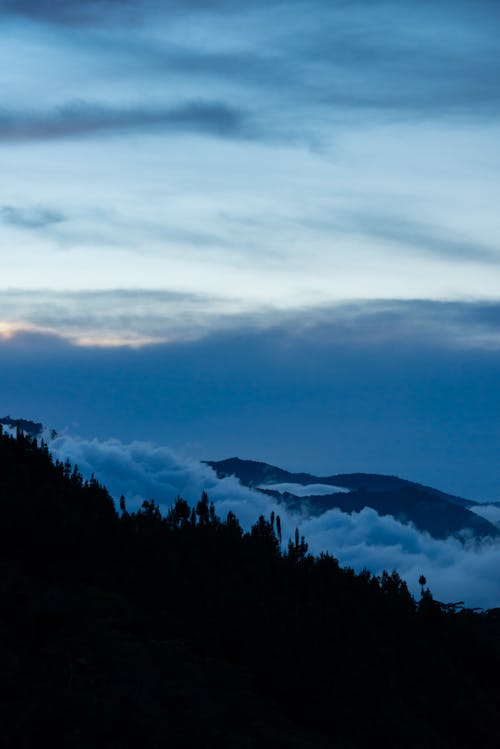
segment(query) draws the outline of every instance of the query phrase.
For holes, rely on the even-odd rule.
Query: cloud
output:
[[[124,11],[135,4],[130,0],[66,0],[62,2],[58,0],[4,0],[1,4],[5,12],[39,21],[61,24],[84,25],[94,22],[101,22],[108,17]]]
[[[231,509],[237,509],[240,521],[248,528],[261,513],[268,514],[270,505],[268,498],[243,486],[233,476],[219,480],[214,471],[203,463],[188,457],[181,457],[170,449],[145,442],[135,442],[125,444],[115,439],[100,441],[96,439],[84,440],[67,435],[63,435],[50,442],[50,448],[55,457],[65,461],[67,457],[76,464],[87,478],[92,474],[106,485],[115,500],[124,494],[129,511],[136,511],[145,499],[154,499],[163,511],[167,511],[177,496],[182,496],[192,504],[197,502],[204,490],[210,493],[210,498],[225,515]]]
[[[319,342],[334,344],[346,343],[364,345],[369,349],[390,344],[398,346],[401,352],[424,345],[453,348],[487,348],[498,349],[500,342],[500,302],[496,300],[480,301],[446,301],[418,299],[410,300],[357,300],[330,305],[324,305],[295,315],[296,336],[311,335]]]
[[[100,132],[123,133],[134,131],[143,131],[179,133],[201,133],[208,135],[230,138],[248,138],[254,134],[247,115],[243,111],[222,103],[199,100],[188,102],[175,107],[154,109],[146,107],[115,108],[82,102],[64,106],[50,113],[0,114],[0,142],[16,143],[34,141],[71,138]]]
[[[336,556],[343,565],[351,566],[358,571],[366,567],[376,574],[395,569],[406,579],[414,593],[418,593],[418,578],[422,573],[426,576],[436,598],[445,602],[463,600],[470,606],[494,607],[500,605],[500,544],[490,543],[465,547],[456,539],[438,541],[408,525],[404,525],[390,517],[382,517],[369,507],[351,515],[332,509],[321,516],[309,519],[287,513],[267,497],[244,487],[233,477],[219,479],[209,467],[189,457],[181,457],[170,449],[143,442],[123,443],[117,440],[86,440],[64,435],[51,442],[50,449],[61,461],[69,457],[88,478],[92,473],[107,486],[116,500],[124,493],[129,511],[137,509],[144,499],[154,499],[165,513],[179,494],[192,504],[198,500],[203,490],[207,491],[220,516],[225,517],[229,510],[234,511],[246,529],[263,513],[268,518],[272,510],[281,516],[285,542],[292,535],[296,525],[305,536],[314,554],[328,551]]]
[[[498,527],[500,527],[500,502],[495,504],[482,504],[472,507],[471,510],[480,516],[485,518],[492,523]]]
[[[480,12],[466,2],[438,4],[402,2],[397,4],[360,2],[354,5],[339,3],[322,15],[322,23],[305,23],[304,34],[297,35],[294,47],[297,56],[308,60],[310,73],[314,75],[318,98],[341,114],[347,112],[398,119],[458,116],[476,117],[499,113],[500,96],[497,84],[499,59],[495,53],[495,37],[499,30],[500,14],[491,4],[482,3]]]
[[[500,247],[490,247],[451,231],[445,231],[440,227],[413,220],[409,217],[398,216],[376,212],[370,213],[359,211],[350,217],[346,215],[344,224],[341,219],[337,224],[337,228],[355,233],[362,234],[371,239],[380,239],[387,243],[395,244],[399,250],[406,247],[419,255],[423,253],[436,257],[450,260],[454,262],[500,264]]]
[[[227,12],[233,8],[240,9],[246,5],[239,0],[164,0],[160,3],[156,0],[63,0],[1,0],[0,5],[4,12],[42,22],[57,24],[79,26],[86,26],[120,20],[124,16],[124,21],[132,18],[136,20],[147,14],[157,14],[159,7],[167,14],[184,14],[198,11],[202,13],[222,11]]]
[[[277,491],[281,493],[290,493],[298,497],[318,496],[329,495],[333,493],[348,493],[351,491],[344,487],[336,486],[329,484],[306,484],[308,485],[292,483],[275,483],[271,484],[262,484],[259,488]]]
[[[0,296],[0,320],[16,325],[20,324],[66,337],[75,342],[98,345],[113,343],[142,345],[156,342],[189,340],[205,336],[218,330],[232,329],[242,324],[256,323],[260,315],[256,313],[245,314],[237,302],[216,296],[163,290],[117,289],[101,291],[55,292],[48,290],[33,291],[27,290],[5,290]]]
[[[21,207],[9,205],[0,206],[0,222],[21,228],[28,229],[40,229],[60,223],[66,220],[66,216],[62,212],[46,207],[38,205]]]
[[[104,252],[129,249],[142,255],[144,250],[144,237],[148,238],[149,246],[161,250],[167,245],[173,247],[181,246],[194,253],[201,248],[216,251],[232,250],[234,246],[224,233],[196,228],[188,223],[192,216],[179,220],[164,221],[162,216],[157,216],[151,220],[135,218],[124,212],[94,208],[85,210],[79,207],[67,212],[36,204],[34,205],[10,205],[0,206],[0,223],[29,231],[34,230],[44,230],[44,236],[50,239],[58,251],[62,249],[73,249],[79,246],[99,246]]]
[[[325,548],[335,555],[343,565],[350,566],[359,571],[365,567],[376,574],[395,569],[407,580],[414,595],[418,592],[417,582],[420,575],[425,574],[436,599],[446,602],[462,600],[469,606],[496,607],[500,604],[500,578],[498,571],[500,560],[500,542],[463,546],[456,539],[438,540],[432,538],[427,534],[418,532],[413,526],[401,524],[391,517],[380,517],[370,508],[365,508],[361,512],[348,515],[337,510],[332,510],[319,517],[304,522],[300,529],[310,541],[311,550],[316,554]]]
[[[195,340],[220,333],[253,336],[265,335],[288,345],[347,346],[365,346],[369,349],[384,345],[397,345],[402,349],[423,345],[449,348],[500,349],[500,301],[457,302],[424,300],[357,300],[307,307],[296,310],[278,309],[262,304],[250,304],[217,295],[133,288],[127,289],[64,291],[28,289],[5,289],[0,295],[0,321],[14,325],[22,325],[64,336],[71,340],[88,344],[103,344],[112,340],[117,344],[142,344]]]
[[[189,76],[199,76],[201,80],[212,78],[252,86],[259,86],[262,92],[275,89],[279,86],[289,88],[296,83],[296,77],[283,56],[277,51],[268,50],[228,49],[208,49],[184,46],[174,42],[160,44],[138,42],[126,43],[116,41],[113,48],[131,69],[139,67],[149,70],[149,74]]]
[[[145,81],[153,74],[182,74],[222,80],[249,87],[253,103],[274,98],[289,123],[291,110],[302,107],[301,129],[321,130],[321,123],[359,119],[360,113],[373,119],[403,119],[454,116],[473,118],[498,115],[500,96],[497,84],[499,71],[496,40],[500,26],[500,15],[494,3],[444,2],[440,4],[401,2],[379,2],[331,3],[261,2],[247,3],[224,0],[171,0],[167,2],[119,0],[70,0],[61,3],[50,0],[4,0],[4,13],[34,21],[63,26],[65,35],[70,27],[77,46],[82,40],[76,36],[84,30],[88,35],[86,43],[97,49],[97,54],[123,74],[124,59],[127,71],[145,71]],[[179,46],[179,36],[191,39],[193,25],[201,31],[200,42]],[[107,29],[110,33],[96,39],[95,29]],[[138,25],[149,32],[137,38]],[[220,28],[225,39],[231,38],[231,45],[221,41]],[[157,39],[159,27],[168,31]],[[169,36],[169,25],[175,32]]]

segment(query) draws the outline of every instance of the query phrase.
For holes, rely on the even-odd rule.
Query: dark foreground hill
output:
[[[204,461],[214,469],[220,478],[233,475],[243,484],[270,496],[289,510],[318,516],[328,510],[336,508],[349,513],[358,512],[365,507],[371,507],[381,515],[390,515],[404,523],[411,522],[420,530],[425,531],[436,538],[445,538],[452,535],[466,539],[473,537],[479,540],[500,537],[500,532],[493,524],[471,511],[476,502],[442,492],[432,488],[394,476],[361,473],[332,475],[320,477],[307,473],[293,473],[263,462],[233,458],[224,461]],[[277,491],[267,487],[284,483],[297,484],[304,486],[319,484],[332,486],[332,494],[298,496],[290,492]],[[339,491],[338,487],[349,490],[345,492]]]
[[[86,482],[70,464],[53,463],[46,447],[21,434],[16,439],[0,434],[0,718],[2,747],[142,747],[315,747],[409,749],[497,748],[500,735],[499,697],[500,623],[495,611],[478,613],[436,603],[427,589],[417,603],[396,573],[376,577],[342,569],[332,556],[310,557],[306,542],[298,536],[280,551],[278,518],[260,519],[249,532],[243,532],[234,514],[219,520],[205,494],[194,509],[179,498],[166,518],[150,500],[137,513],[117,512],[106,490],[94,480]]]

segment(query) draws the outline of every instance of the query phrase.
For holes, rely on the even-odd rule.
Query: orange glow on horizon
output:
[[[144,336],[120,336],[97,331],[82,333],[70,332],[63,332],[53,329],[39,327],[28,323],[5,321],[0,320],[0,341],[9,341],[22,334],[47,335],[57,338],[79,347],[107,347],[111,348],[128,347],[139,348],[143,346],[169,342],[169,339]]]
[[[40,330],[34,326],[28,324],[20,323],[14,323],[0,320],[0,340],[9,340],[13,338],[17,335],[21,333],[30,332],[40,332]]]

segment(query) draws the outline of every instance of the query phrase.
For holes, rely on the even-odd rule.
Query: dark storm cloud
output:
[[[9,142],[21,142],[68,138],[100,132],[161,131],[176,133],[200,133],[228,138],[253,136],[252,129],[245,113],[238,109],[222,103],[195,101],[173,107],[169,107],[158,109],[138,108],[114,108],[85,103],[78,103],[65,106],[48,113],[24,113],[18,114],[0,113],[0,141]]]
[[[0,207],[0,222],[21,228],[28,229],[39,229],[56,224],[66,221],[66,217],[62,212],[46,207],[38,205],[34,206],[19,206],[5,205]]]

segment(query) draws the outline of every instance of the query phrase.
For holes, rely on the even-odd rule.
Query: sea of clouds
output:
[[[388,516],[382,517],[369,507],[358,513],[348,514],[336,509],[314,518],[288,514],[269,497],[245,487],[234,477],[219,479],[213,469],[197,460],[180,455],[168,448],[145,442],[124,443],[116,439],[102,440],[88,440],[65,434],[50,441],[51,453],[60,460],[68,459],[78,467],[86,479],[92,474],[106,486],[116,501],[124,494],[128,511],[136,510],[145,499],[154,499],[165,513],[178,495],[193,504],[198,501],[202,491],[206,490],[219,515],[224,518],[230,509],[237,515],[243,527],[248,529],[261,513],[268,518],[273,510],[281,517],[284,543],[293,536],[296,526],[305,537],[313,554],[329,551],[344,565],[359,571],[365,567],[376,575],[385,570],[397,570],[407,582],[411,591],[418,596],[418,577],[424,574],[436,599],[447,602],[464,601],[467,606],[488,608],[500,606],[500,543],[491,541],[481,543],[471,542],[465,545],[456,539],[438,540]],[[481,514],[491,520],[500,518],[499,507],[481,508]]]

